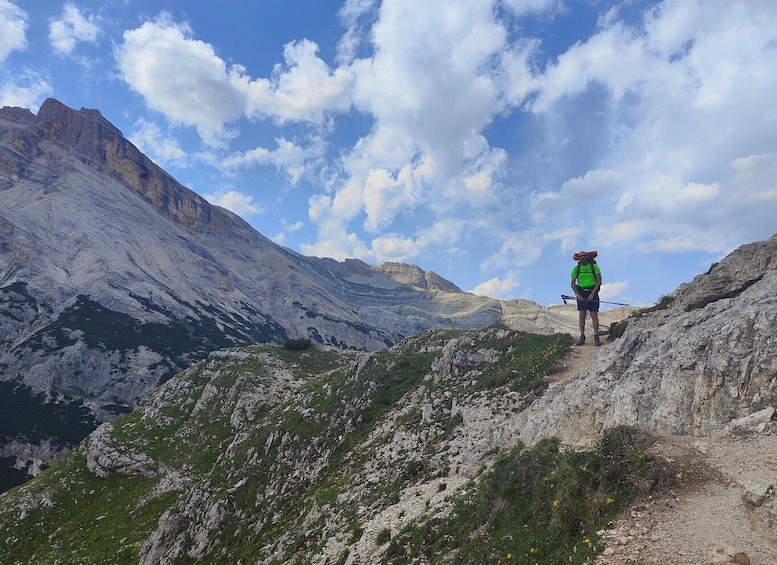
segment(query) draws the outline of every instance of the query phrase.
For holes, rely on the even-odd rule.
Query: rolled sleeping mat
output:
[[[591,259],[595,259],[598,255],[598,251],[594,250],[595,251],[581,251],[576,253],[572,255],[573,260],[578,261],[582,260],[583,256],[587,256]]]

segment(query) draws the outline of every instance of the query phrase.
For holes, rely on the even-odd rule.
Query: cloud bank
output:
[[[467,263],[480,271],[476,291],[506,297],[519,291],[526,271],[548,256],[566,257],[579,248],[627,249],[634,253],[703,253],[714,256],[773,233],[777,202],[777,114],[773,110],[777,81],[777,3],[764,0],[669,0],[638,3],[609,1],[596,4],[598,19],[585,27],[574,20],[581,10],[590,15],[594,8],[555,0],[345,0],[337,14],[342,29],[330,46],[299,36],[283,45],[268,76],[253,76],[246,61],[230,58],[223,46],[206,42],[195,24],[164,11],[117,32],[109,29],[110,20],[69,2],[48,22],[51,51],[69,58],[110,42],[116,82],[126,86],[152,113],[134,121],[133,140],[161,163],[183,168],[207,165],[221,184],[207,193],[218,203],[246,216],[259,216],[279,202],[295,200],[305,213],[278,219],[278,238],[301,237],[296,247],[306,254],[380,261]],[[0,0],[0,66],[28,49],[29,16],[9,0]],[[52,89],[45,75],[29,68],[0,85],[0,100],[33,107]],[[230,185],[233,179],[251,170],[271,171],[275,188]],[[183,148],[186,131],[197,136],[202,146],[195,152]],[[623,280],[610,288],[625,293],[631,285]]]

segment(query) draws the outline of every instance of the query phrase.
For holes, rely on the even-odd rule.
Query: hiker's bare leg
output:
[[[579,324],[580,334],[581,336],[585,336],[585,326],[586,314],[586,310],[580,310],[578,311],[579,317]]]
[[[591,312],[591,316],[594,333],[594,335],[598,335],[599,329],[599,321],[598,312]]]

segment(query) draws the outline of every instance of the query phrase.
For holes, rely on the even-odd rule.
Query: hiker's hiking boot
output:
[[[594,340],[595,345],[597,346],[601,346],[601,342],[599,336],[597,335],[595,335]]]
[[[581,346],[585,344],[585,336],[583,335],[581,335],[579,340],[573,345],[577,346]]]

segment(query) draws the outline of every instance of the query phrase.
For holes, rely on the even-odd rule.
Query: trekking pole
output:
[[[613,302],[597,300],[592,300],[588,302],[597,302],[616,305],[626,306],[630,306],[629,304]],[[567,300],[576,300],[576,296],[563,295],[562,293],[561,297],[565,305],[566,303],[567,305]]]

